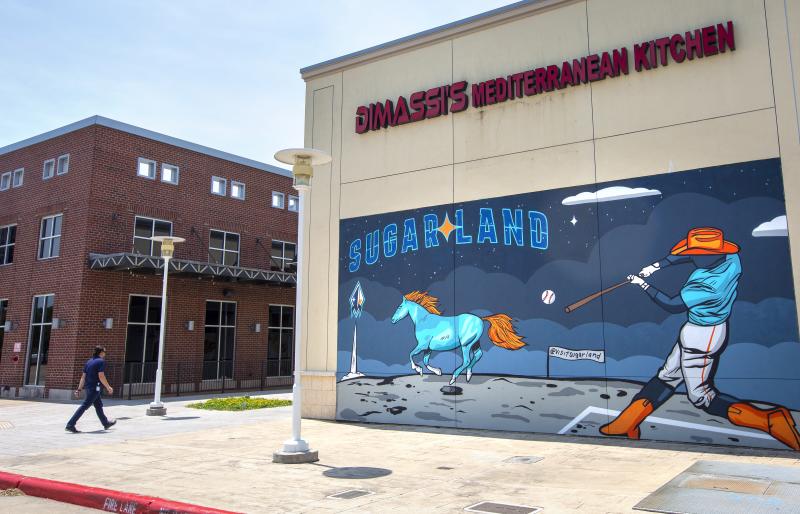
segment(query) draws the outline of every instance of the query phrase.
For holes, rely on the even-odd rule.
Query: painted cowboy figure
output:
[[[742,272],[737,245],[724,239],[722,231],[715,228],[696,228],[690,230],[687,237],[676,244],[667,257],[642,269],[637,276],[632,275],[628,277],[632,284],[638,285],[657,305],[672,313],[687,312],[687,320],[681,329],[677,342],[656,377],[650,380],[616,419],[600,428],[602,434],[639,439],[640,433],[639,426],[644,419],[670,398],[681,383],[685,384],[689,400],[697,407],[712,415],[726,418],[733,424],[766,432],[779,441],[795,450],[800,451],[800,438],[790,411],[786,407],[776,406],[764,409],[718,391],[714,384],[714,376],[720,357],[728,342],[728,321],[737,293],[738,282]],[[642,280],[665,267],[678,264],[693,264],[695,268],[677,296],[671,297]]]

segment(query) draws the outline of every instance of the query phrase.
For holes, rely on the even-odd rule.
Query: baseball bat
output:
[[[619,283],[592,294],[569,305],[565,309],[565,313],[570,313],[575,310],[581,307],[595,299],[620,287],[631,282],[627,279]]]

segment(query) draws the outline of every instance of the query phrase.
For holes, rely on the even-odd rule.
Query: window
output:
[[[69,157],[68,153],[67,155],[63,155],[58,157],[57,164],[57,175],[63,175],[68,173],[69,169]]]
[[[0,266],[13,263],[15,245],[16,231],[16,225],[9,225],[7,226],[0,227]]]
[[[233,365],[235,342],[236,302],[214,301],[206,301],[206,308],[204,344],[203,380],[233,377]]]
[[[273,190],[272,195],[272,207],[274,208],[283,209],[284,207],[284,194],[279,192],[274,192]]]
[[[172,222],[144,217],[136,216],[135,221],[133,247],[133,252],[139,254],[160,257],[161,253],[161,243],[149,239],[155,236],[172,236]]]
[[[226,179],[214,176],[212,178],[211,189],[211,193],[215,195],[226,196],[226,187],[227,183]]]
[[[45,382],[48,360],[48,354],[53,315],[54,294],[34,296],[33,300],[29,336],[27,367],[25,375],[25,385],[36,385],[43,386]]]
[[[57,215],[42,218],[40,239],[39,244],[39,259],[46,259],[58,257],[60,254],[60,246],[62,223],[63,216],[59,214]]]
[[[287,207],[289,211],[294,212],[298,212],[299,208],[299,201],[298,197],[293,195],[289,195],[288,200],[288,205]]]
[[[150,179],[155,181],[156,175],[156,163],[155,161],[143,158],[138,158],[137,173],[138,176]]]
[[[130,295],[129,300],[128,320],[125,347],[125,360],[124,383],[143,383],[154,382],[157,368],[161,309],[162,302],[159,296]]]
[[[179,168],[178,166],[162,163],[161,176],[162,183],[164,182],[177,185],[179,182]]]
[[[0,175],[0,191],[5,191],[9,189],[10,189],[11,183],[11,177],[12,173],[11,172],[7,172]]]
[[[290,272],[296,272],[296,247],[295,243],[273,240],[272,243],[270,269]]]
[[[12,180],[12,187],[15,188],[21,187],[23,185],[24,177],[24,168],[14,170]]]
[[[269,305],[268,330],[267,361],[267,376],[291,376],[293,368],[294,314],[294,306]]]
[[[42,175],[44,181],[53,177],[55,173],[55,159],[51,159],[44,161],[43,166],[43,173]]]
[[[239,266],[239,244],[240,238],[239,234],[215,230],[211,230],[209,244],[209,262],[231,266]]]
[[[231,181],[231,197],[236,199],[245,200],[245,184],[240,182]]]

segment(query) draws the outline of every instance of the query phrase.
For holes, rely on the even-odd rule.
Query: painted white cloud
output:
[[[640,188],[633,188],[617,186],[600,189],[596,192],[582,192],[576,195],[568,197],[562,200],[562,205],[574,205],[599,202],[606,202],[657,195],[661,195],[660,191],[654,189]]]
[[[788,233],[787,220],[786,215],[782,215],[776,217],[769,221],[761,223],[752,232],[752,236],[757,237],[787,237]]]

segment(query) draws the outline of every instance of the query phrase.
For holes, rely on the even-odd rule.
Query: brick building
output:
[[[97,343],[107,345],[109,376],[119,395],[152,394],[157,360],[162,277],[159,245],[147,239],[154,235],[173,235],[187,239],[177,246],[170,268],[164,370],[165,394],[223,388],[252,388],[291,383],[297,206],[289,171],[101,117],[95,116],[0,149],[0,392],[5,396],[68,397],[76,385],[85,359]]]

